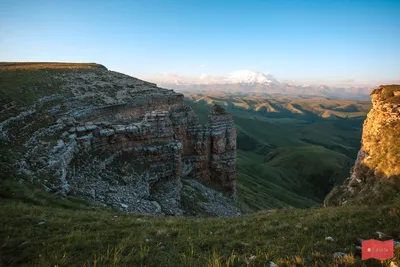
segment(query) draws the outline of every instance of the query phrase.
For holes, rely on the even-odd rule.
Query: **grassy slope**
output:
[[[309,207],[318,204],[318,199],[311,197],[301,193],[299,188],[293,189],[294,185],[293,180],[302,179],[296,176],[295,172],[289,168],[285,170],[279,167],[273,167],[263,164],[263,157],[254,153],[242,151],[238,150],[237,161],[237,183],[238,199],[239,203],[244,210],[249,211],[287,207],[291,206],[298,207]]]
[[[38,98],[60,92],[61,90],[59,80],[57,76],[61,74],[61,70],[51,69],[52,70],[42,69],[38,70],[34,69],[25,70],[15,69],[8,70],[0,67],[1,86],[0,87],[0,100],[4,102],[4,104],[13,102],[19,105],[28,105],[32,104],[33,100],[37,100]]]
[[[322,202],[324,198],[335,184],[342,181],[341,177],[347,177],[349,166],[343,167],[351,162],[345,155],[317,146],[306,146],[304,147],[295,147],[276,149],[265,157],[249,152],[238,150],[237,162],[238,180],[237,185],[239,202],[245,210],[250,211],[292,206],[302,208],[317,205]]]
[[[61,77],[69,72],[84,71],[88,69],[107,69],[103,66],[98,64],[92,63],[22,63],[0,62],[0,78],[1,82],[0,87],[0,105],[8,104],[7,105],[13,104],[17,106],[28,106],[41,97],[48,96],[53,94],[62,93],[66,96],[70,95],[71,92],[63,90],[61,84]],[[6,115],[12,115],[13,108],[7,114],[3,114],[0,111],[0,119],[4,119]]]
[[[361,261],[355,254],[353,242],[356,237],[370,239],[376,231],[390,232],[398,229],[400,222],[400,201],[384,206],[348,206],[336,208],[286,209],[257,213],[243,217],[227,218],[211,218],[205,219],[170,217],[162,218],[124,214],[110,210],[102,210],[75,199],[65,199],[10,182],[3,182],[0,191],[0,265],[5,266],[267,266],[268,261],[272,260],[280,266],[337,266],[344,263],[360,266],[388,266],[389,261],[381,262],[375,260]],[[333,261],[332,254],[338,251],[351,252],[349,256],[338,262]],[[325,241],[325,236],[333,236],[336,242]],[[398,249],[394,260],[400,260],[400,250]],[[253,254],[257,258],[249,260]]]

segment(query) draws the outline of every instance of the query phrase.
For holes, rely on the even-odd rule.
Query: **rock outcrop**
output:
[[[362,138],[362,145],[354,165],[351,172],[351,177],[346,180],[342,186],[335,187],[327,197],[325,201],[325,206],[334,205],[339,205],[355,201],[366,203],[373,202],[387,201],[399,195],[400,189],[400,85],[386,85],[374,90],[371,95],[373,106],[364,122]]]
[[[233,204],[236,194],[236,132],[231,115],[218,105],[211,107],[208,123],[202,127],[192,109],[183,103],[183,95],[170,90],[159,88],[155,85],[120,73],[109,71],[102,65],[76,68],[72,66],[64,67],[58,63],[57,67],[52,68],[51,64],[45,64],[47,69],[22,70],[16,65],[12,65],[13,69],[0,71],[16,78],[35,76],[43,80],[45,84],[33,85],[29,88],[14,86],[24,94],[29,90],[39,91],[38,96],[33,98],[22,108],[17,99],[2,98],[3,108],[15,112],[0,123],[1,137],[3,144],[22,143],[21,155],[12,159],[20,174],[26,176],[32,182],[41,185],[45,190],[59,193],[80,196],[103,205],[116,207],[129,212],[174,215],[197,214],[185,209],[181,196],[183,179],[194,179],[213,185],[222,190],[223,194],[212,193],[219,199],[214,202],[231,207],[222,212],[213,211],[212,203],[207,206],[208,213],[215,215],[236,215],[238,211]],[[17,125],[35,125],[39,118],[45,122],[38,127],[18,128]],[[10,107],[10,103],[18,107],[15,111]]]

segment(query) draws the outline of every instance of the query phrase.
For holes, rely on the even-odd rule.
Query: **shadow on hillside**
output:
[[[342,185],[334,187],[325,199],[324,204],[325,207],[330,206],[339,206],[348,203],[369,205],[376,204],[390,203],[396,199],[400,198],[400,174],[393,175],[388,177],[383,173],[375,170],[362,163],[353,167],[351,173],[351,177],[347,178]]]

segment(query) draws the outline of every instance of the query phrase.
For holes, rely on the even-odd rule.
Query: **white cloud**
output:
[[[170,72],[165,72],[165,73],[157,75],[152,76],[147,78],[148,81],[154,82],[158,84],[189,84],[194,82],[195,80],[196,79],[192,77],[182,76],[176,73]]]
[[[341,82],[345,83],[353,83],[356,81],[353,79],[346,79]]]
[[[207,74],[202,74],[198,76],[183,76],[176,73],[170,72],[165,72],[165,73],[152,76],[146,78],[147,80],[161,85],[166,84],[175,84],[179,85],[188,84],[203,84],[218,83],[223,81],[225,77],[216,76]]]
[[[190,64],[192,65],[188,65],[187,67],[193,69],[201,69],[206,67],[206,64]]]
[[[233,75],[236,79],[235,73],[239,73],[244,74],[238,78],[241,81],[263,80],[271,82],[280,82],[274,77],[275,76],[267,72],[265,73],[245,70],[247,71],[238,71],[225,74],[227,75],[220,76],[204,73],[200,75],[194,76],[187,76],[183,75],[173,72],[164,72],[164,73],[146,77],[143,77],[143,79],[148,81],[153,82],[161,86],[176,85],[205,84],[220,84],[229,83],[230,79]],[[315,86],[318,84],[322,84],[330,86],[339,87],[349,87],[366,86],[371,84],[365,84],[360,83],[353,79],[349,78],[343,78],[341,79],[333,80],[315,81],[310,83],[305,80],[304,81],[286,80],[281,81],[281,82],[293,85],[304,85]],[[400,83],[400,77],[393,82],[394,83]],[[241,77],[244,75],[246,77]]]
[[[202,74],[201,76],[200,74],[199,81],[197,81],[201,84],[218,83],[220,83],[224,81],[225,77],[221,76],[217,76],[206,74]]]

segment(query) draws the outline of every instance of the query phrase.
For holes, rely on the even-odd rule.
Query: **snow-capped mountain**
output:
[[[279,81],[275,79],[273,75],[255,71],[247,70],[239,70],[231,73],[225,76],[217,76],[204,74],[199,76],[182,76],[172,73],[166,73],[150,78],[143,79],[148,80],[157,84],[161,87],[170,88],[182,92],[199,91],[203,91],[239,93],[258,93],[274,95],[283,95],[287,96],[294,95],[301,95],[330,97],[348,99],[369,99],[369,95],[373,87],[367,86],[348,87],[336,86],[329,86],[321,84],[299,84],[294,81]]]
[[[224,79],[225,82],[230,84],[237,83],[244,84],[242,83],[251,84],[263,84],[276,82],[276,81],[272,75],[266,74],[259,72],[247,70],[241,70],[230,73],[228,77]]]
[[[197,77],[187,77],[172,73],[167,73],[146,79],[162,85],[165,84],[183,85],[194,84],[253,84],[264,84],[275,83],[277,82],[273,75],[263,73],[249,70],[239,70],[231,73],[226,76],[218,76],[203,74]]]

